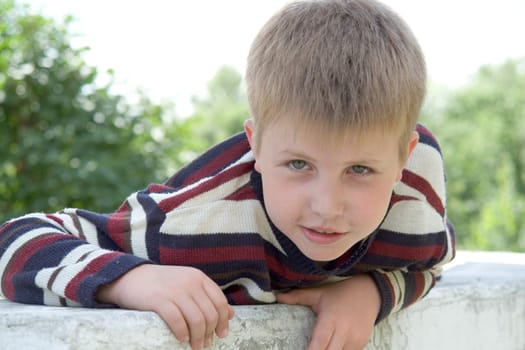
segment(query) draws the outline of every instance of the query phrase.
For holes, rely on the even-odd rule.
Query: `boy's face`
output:
[[[266,209],[272,221],[306,256],[315,261],[330,261],[340,256],[355,244],[370,234],[379,226],[388,208],[394,184],[400,180],[405,161],[399,158],[399,136],[394,132],[389,134],[373,131],[361,133],[358,139],[351,134],[342,137],[338,135],[316,133],[314,128],[297,128],[293,121],[283,119],[265,128],[259,144],[259,148],[255,148],[253,125],[250,120],[245,123],[245,129],[256,159],[255,168],[261,174]],[[416,133],[406,147],[409,154],[418,142]]]

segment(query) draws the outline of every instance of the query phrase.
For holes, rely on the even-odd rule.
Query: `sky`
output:
[[[70,14],[76,19],[69,28],[79,36],[72,42],[76,46],[89,46],[91,50],[85,56],[87,63],[103,71],[110,68],[114,70],[117,81],[123,92],[141,88],[154,100],[174,100],[179,116],[191,113],[191,96],[205,94],[207,83],[222,64],[233,65],[242,75],[244,71],[246,58],[251,42],[265,21],[287,1],[278,0],[134,0],[126,2],[115,0],[26,0],[34,11],[59,20]],[[451,88],[461,86],[482,64],[498,64],[509,58],[525,57],[525,46],[523,38],[525,33],[525,0],[384,0],[384,2],[401,15],[412,29],[420,44],[426,57],[429,75],[433,83]]]

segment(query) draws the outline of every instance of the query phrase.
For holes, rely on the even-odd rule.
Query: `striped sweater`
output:
[[[107,306],[97,302],[94,296],[99,287],[115,280],[137,265],[147,263],[193,266],[203,271],[221,287],[231,304],[274,303],[274,291],[305,287],[338,280],[362,273],[369,273],[376,282],[382,297],[382,303],[378,321],[424,296],[433,286],[443,264],[454,257],[454,233],[446,218],[444,168],[439,146],[430,131],[418,125],[419,141],[404,170],[401,182],[396,184],[387,213],[380,227],[337,259],[322,266],[304,256],[290,240],[272,224],[265,212],[260,174],[254,170],[254,159],[245,135],[241,133],[215,146],[173,176],[164,184],[153,184],[141,191],[131,194],[114,213],[104,214],[78,209],[67,209],[55,214],[35,213],[11,220],[0,227],[0,271],[1,293],[13,301],[36,304],[98,307]]]

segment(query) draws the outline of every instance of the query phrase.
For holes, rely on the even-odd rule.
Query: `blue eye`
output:
[[[292,169],[297,170],[302,170],[307,167],[307,163],[305,161],[301,160],[293,160],[289,162],[289,165]]]
[[[363,175],[368,173],[372,170],[371,169],[365,166],[359,165],[355,165],[350,167],[352,173],[359,175]]]

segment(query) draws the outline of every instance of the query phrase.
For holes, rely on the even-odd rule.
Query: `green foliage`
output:
[[[440,107],[436,103],[426,108],[424,122],[430,125],[440,138],[447,166],[448,184],[448,206],[449,214],[456,227],[459,247],[469,249],[525,251],[525,60],[510,60],[502,65],[481,67],[470,83],[462,89],[450,93]]]
[[[85,49],[76,49],[71,46],[67,27],[71,19],[59,24],[38,15],[29,15],[27,7],[17,5],[12,1],[1,1],[0,6],[0,126],[0,221],[30,211],[53,211],[67,206],[82,207],[99,211],[113,211],[127,194],[159,178],[164,178],[162,152],[169,146],[164,143],[166,135],[163,119],[169,108],[151,103],[143,94],[137,93],[139,103],[131,104],[123,97],[110,94],[110,84],[101,88],[95,83],[98,73],[96,69],[85,64],[83,57]]]
[[[241,86],[242,77],[235,69],[229,66],[223,66],[218,69],[215,75],[208,84],[207,95],[205,98],[194,97],[192,102],[195,110],[194,114],[186,121],[187,125],[192,131],[193,135],[192,148],[199,151],[219,142],[230,136],[243,130],[243,121],[249,117],[249,111],[247,102]]]

